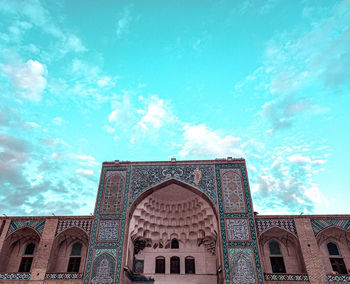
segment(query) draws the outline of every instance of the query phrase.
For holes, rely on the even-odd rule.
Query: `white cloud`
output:
[[[147,109],[141,119],[138,123],[138,125],[142,128],[146,130],[150,128],[159,129],[164,125],[168,123],[173,120],[173,116],[169,107],[165,101],[159,98],[157,98],[159,97],[155,95],[151,97],[147,106]],[[143,113],[142,111],[138,110],[137,112],[141,114]]]
[[[197,125],[193,125],[185,124],[183,128],[183,133],[184,145],[178,154],[179,156],[183,157],[187,156],[200,157],[225,157],[229,156],[236,157],[243,157],[243,153],[240,149],[240,145],[241,139],[230,135],[223,135],[218,131],[214,131],[204,124]]]
[[[34,60],[29,60],[25,63],[16,65],[2,65],[2,68],[5,75],[10,79],[16,94],[23,98],[28,99],[34,101],[40,101],[42,93],[46,86],[46,77],[47,71],[45,66],[39,62]]]
[[[307,156],[305,156],[300,154],[296,154],[288,157],[287,158],[290,162],[303,163],[307,163],[311,162],[311,159]]]
[[[62,126],[62,125],[67,123],[68,122],[63,119],[64,118],[59,117],[55,117],[52,121],[54,124],[58,126]]]
[[[127,30],[130,24],[132,19],[130,15],[130,9],[128,8],[126,8],[122,16],[118,21],[117,23],[116,34],[119,39]]]
[[[93,176],[94,174],[93,170],[87,169],[77,169],[76,172],[77,173],[81,174],[85,176]]]

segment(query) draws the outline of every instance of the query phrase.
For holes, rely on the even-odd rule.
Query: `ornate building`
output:
[[[103,162],[94,216],[46,217],[0,217],[0,279],[2,283],[90,283],[94,284],[131,283],[148,283],[167,284],[171,283],[206,284],[309,283],[350,282],[350,215],[314,216],[255,216],[253,209],[245,160],[228,158],[219,160],[199,161],[138,162]]]

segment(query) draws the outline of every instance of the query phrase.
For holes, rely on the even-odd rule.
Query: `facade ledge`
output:
[[[264,279],[267,281],[291,281],[298,282],[296,281],[304,282],[308,282],[309,280],[309,278],[307,274],[296,274],[278,273],[264,273]]]
[[[31,274],[30,272],[16,272],[12,273],[0,273],[0,280],[30,280]]]
[[[330,282],[336,282],[349,283],[350,281],[350,274],[328,274],[327,277],[327,281]]]
[[[79,279],[83,279],[84,273],[46,273],[45,278],[47,280],[53,279],[56,280],[64,280]]]

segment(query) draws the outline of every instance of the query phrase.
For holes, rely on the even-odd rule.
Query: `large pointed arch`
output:
[[[167,180],[156,185],[146,190],[142,193],[134,200],[129,208],[128,213],[128,217],[130,217],[133,213],[138,204],[147,197],[153,193],[169,185],[174,184],[175,184],[187,189],[192,192],[196,194],[202,198],[209,203],[212,208],[217,220],[219,220],[218,211],[217,213],[217,208],[212,200],[207,194],[203,192],[199,189],[187,183],[174,178],[170,178],[172,179]]]
[[[129,267],[129,269],[133,269],[132,268],[130,261],[133,257],[133,253],[129,249],[131,233],[130,229],[132,219],[135,211],[142,202],[147,200],[152,194],[156,194],[160,191],[169,187],[169,188],[173,185],[180,187],[185,191],[189,191],[190,195],[198,198],[198,200],[207,206],[208,210],[212,211],[213,217],[211,217],[215,219],[216,242],[213,249],[211,253],[216,250],[216,254],[214,254],[216,261],[215,276],[217,272],[217,267],[223,267],[223,257],[221,249],[222,245],[221,232],[220,220],[217,208],[214,201],[205,193],[196,187],[187,183],[182,181],[175,178],[171,178],[147,189],[143,192],[131,203],[127,212],[125,227],[124,243],[123,247],[125,248],[123,252],[122,265],[124,267]],[[196,245],[198,247],[202,245],[206,247],[206,251],[210,252],[205,242],[210,241],[203,238],[203,242]],[[122,272],[121,278],[125,277]],[[164,242],[164,248],[166,245]],[[182,243],[180,239],[181,245]]]

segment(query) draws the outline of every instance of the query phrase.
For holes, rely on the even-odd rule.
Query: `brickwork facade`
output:
[[[94,216],[44,217],[0,217],[0,283],[111,283],[214,283],[224,284],[239,283],[253,284],[268,283],[305,283],[322,284],[332,282],[350,283],[350,215],[316,216],[256,216],[253,211],[246,169],[245,160],[229,160],[168,162],[103,163]],[[164,254],[164,274],[154,274],[155,265],[161,270],[163,261],[155,261],[159,254]],[[179,258],[179,274],[171,274],[176,264],[172,259],[176,254]],[[176,239],[181,243],[178,250],[172,249],[172,239]],[[195,274],[187,274],[195,268],[190,265],[196,265]]]

